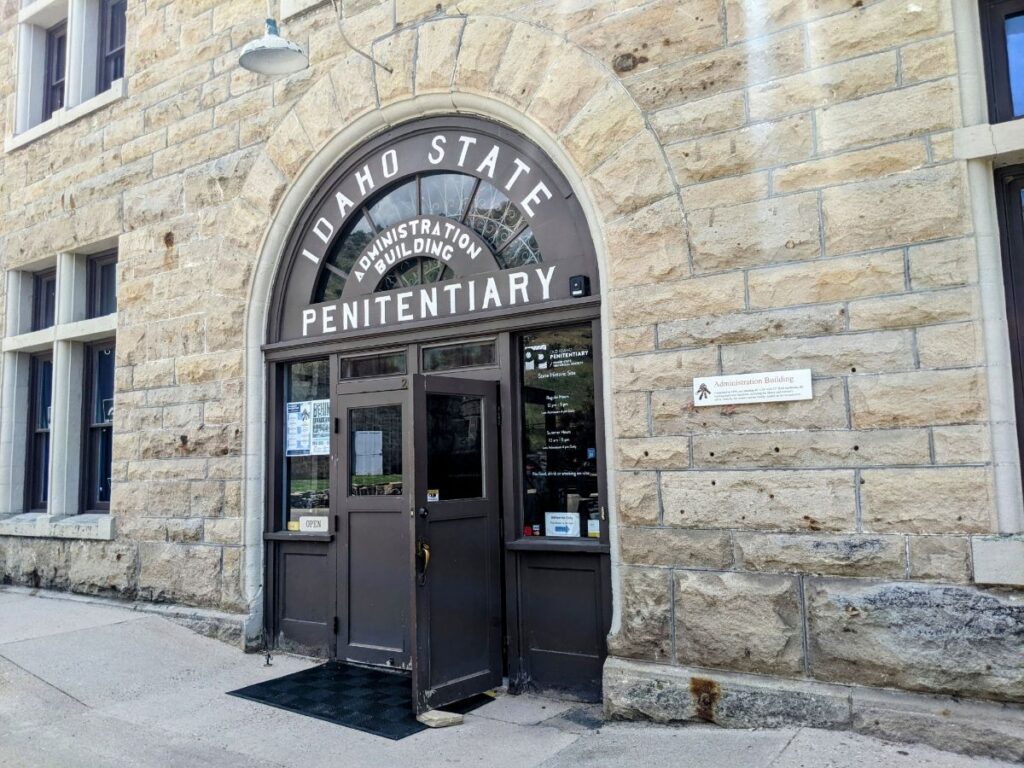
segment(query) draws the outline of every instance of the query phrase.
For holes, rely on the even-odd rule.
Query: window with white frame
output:
[[[15,133],[20,134],[36,126],[53,121],[59,123],[62,116],[100,95],[117,88],[124,76],[126,28],[126,0],[23,0],[19,14],[17,103]]]
[[[92,522],[99,538],[110,538],[109,510],[111,501],[116,323],[117,251],[106,251],[90,254],[59,254],[56,265],[40,265],[39,269],[8,271],[7,335],[3,340],[3,388],[0,394],[0,534],[71,535],[65,522],[74,521],[74,535],[80,535],[86,520]]]

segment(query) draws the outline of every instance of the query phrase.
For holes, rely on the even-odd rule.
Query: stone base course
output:
[[[615,719],[647,719],[663,723],[688,722],[711,722],[727,728],[752,728],[802,726],[854,731],[897,742],[921,742],[947,751],[1024,762],[1024,707],[971,701],[957,698],[918,695],[807,681],[792,681],[693,667],[678,667],[610,658],[604,668],[604,710],[607,717]]]

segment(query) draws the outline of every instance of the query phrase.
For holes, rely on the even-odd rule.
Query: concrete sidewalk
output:
[[[271,668],[264,667],[263,659],[200,636],[164,618],[92,601],[0,588],[0,767],[25,768],[44,766],[76,767],[269,766],[470,766],[563,767],[603,766],[763,768],[883,766],[887,768],[997,766],[1009,764],[940,752],[927,747],[886,744],[867,737],[810,729],[737,731],[708,726],[667,727],[632,723],[602,723],[599,708],[529,696],[504,696],[470,714],[462,726],[417,734],[396,742],[225,695],[228,690],[309,667],[314,661],[277,655]]]

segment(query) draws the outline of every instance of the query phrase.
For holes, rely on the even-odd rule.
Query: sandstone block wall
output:
[[[126,99],[0,158],[0,258],[4,269],[29,267],[54,254],[117,235],[120,246],[113,543],[0,538],[0,572],[8,580],[244,611],[242,564],[245,320],[258,249],[282,194],[312,156],[350,121],[425,94],[479,94],[511,107],[561,146],[593,206],[604,249],[613,421],[621,628],[610,640],[611,653],[644,661],[1020,700],[1024,670],[1018,651],[1024,628],[1021,594],[972,585],[971,537],[997,532],[978,268],[966,170],[953,156],[952,133],[961,123],[951,0],[633,0],[459,0],[344,0],[347,36],[392,68],[391,74],[346,49],[327,5],[286,20],[286,35],[310,47],[311,68],[290,78],[266,79],[237,67],[238,47],[262,31],[262,12],[241,0],[151,0],[129,4]],[[814,371],[814,399],[787,404],[695,408],[690,387],[693,375],[804,367]],[[10,2],[0,14],[0,86],[6,135],[13,119],[16,10]]]

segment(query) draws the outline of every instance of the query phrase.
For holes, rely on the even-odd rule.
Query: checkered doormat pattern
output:
[[[406,673],[362,667],[338,662],[329,662],[319,666],[229,692],[232,695],[395,740],[400,739],[427,728],[416,720],[412,705],[411,677]],[[465,713],[493,699],[483,695],[444,709]]]

